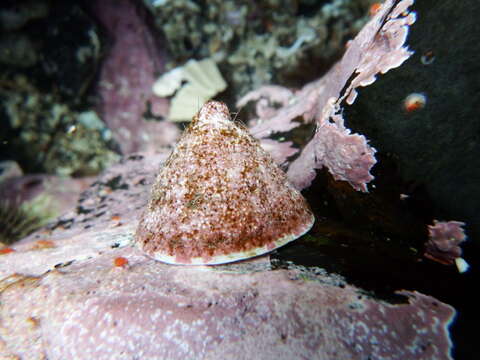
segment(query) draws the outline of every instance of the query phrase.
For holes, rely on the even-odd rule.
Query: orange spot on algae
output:
[[[119,215],[113,215],[111,218],[112,223],[110,227],[117,227],[122,225],[121,220],[120,222],[121,218]]]
[[[114,266],[119,267],[124,267],[128,265],[128,259],[127,259],[124,257],[116,257],[114,260]]]
[[[37,250],[53,248],[55,247],[55,243],[53,241],[47,240],[39,240],[35,242],[32,247],[31,250]]]
[[[380,10],[382,6],[382,3],[378,2],[376,2],[371,5],[369,9],[369,15],[372,17],[377,14]]]
[[[38,327],[40,324],[40,320],[38,318],[31,316],[26,319],[27,323],[33,328],[38,328]]]
[[[405,98],[404,103],[403,105],[406,112],[410,113],[421,109],[425,107],[427,100],[425,95],[420,93],[412,93]]]
[[[6,248],[0,249],[0,255],[3,255],[8,254],[16,251],[13,248],[7,247]]]

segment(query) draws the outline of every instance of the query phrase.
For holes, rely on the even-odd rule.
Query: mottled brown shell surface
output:
[[[158,175],[152,189],[151,199],[141,218],[135,237],[136,244],[149,255],[160,261],[176,264],[220,264],[247,258],[268,252],[297,238],[309,230],[315,219],[305,199],[288,181],[284,173],[246,130],[231,121],[227,105],[211,100],[202,107],[182,136],[177,145]]]

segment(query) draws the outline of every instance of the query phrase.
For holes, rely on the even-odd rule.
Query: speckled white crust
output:
[[[455,314],[454,309],[431,297],[414,292],[401,292],[410,298],[407,304],[392,305],[360,295],[358,289],[330,277],[296,269],[225,272],[219,267],[169,266],[148,258],[132,247],[110,249],[90,260],[80,261],[37,277],[18,276],[0,292],[0,316],[2,320],[0,335],[0,359],[55,360],[76,359],[81,360],[140,359],[144,360],[175,359],[287,360],[300,358],[324,360],[341,359],[428,360],[451,360],[448,327]],[[113,267],[115,256],[123,256],[129,260],[129,267]],[[120,227],[115,229],[119,234],[124,231]],[[71,244],[65,244],[65,252]]]

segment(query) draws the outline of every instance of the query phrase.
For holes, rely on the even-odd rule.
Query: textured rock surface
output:
[[[133,155],[104,174],[81,196],[77,209],[61,218],[47,231],[35,233],[14,246],[15,252],[0,256],[0,357],[17,356],[23,359],[162,359],[288,359],[297,358],[320,359],[449,359],[449,336],[446,327],[454,313],[452,308],[430,297],[416,293],[408,293],[410,304],[390,305],[367,297],[358,289],[320,271],[306,271],[294,268],[272,270],[267,257],[256,262],[217,267],[181,267],[162,264],[147,257],[131,245],[140,212],[147,202],[148,188],[152,183],[156,172],[168,154],[161,153],[153,156]],[[114,258],[127,258],[128,265],[114,266]]]
[[[328,277],[310,276],[297,270],[285,270],[238,273],[213,268],[173,267],[147,259],[132,248],[114,250],[94,258],[52,271],[38,278],[21,278],[2,292],[2,338],[6,345],[4,354],[8,352],[28,358],[71,359],[154,358],[185,359],[225,358],[230,359],[290,359],[300,357],[312,359],[360,359],[369,356],[373,359],[448,359],[445,353],[449,346],[443,324],[453,315],[451,309],[432,298],[418,294],[411,294],[410,304],[392,306],[362,297],[353,286],[339,287]],[[127,268],[113,267],[113,258],[119,254],[130,260]]]

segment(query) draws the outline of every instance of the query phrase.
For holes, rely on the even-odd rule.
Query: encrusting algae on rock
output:
[[[149,255],[160,261],[175,264],[222,264],[248,258],[266,253],[286,244],[306,233],[313,225],[314,217],[305,199],[288,181],[285,174],[247,131],[231,120],[227,105],[211,100],[203,106],[188,127],[156,179],[148,206],[141,218],[135,237],[136,244]]]

